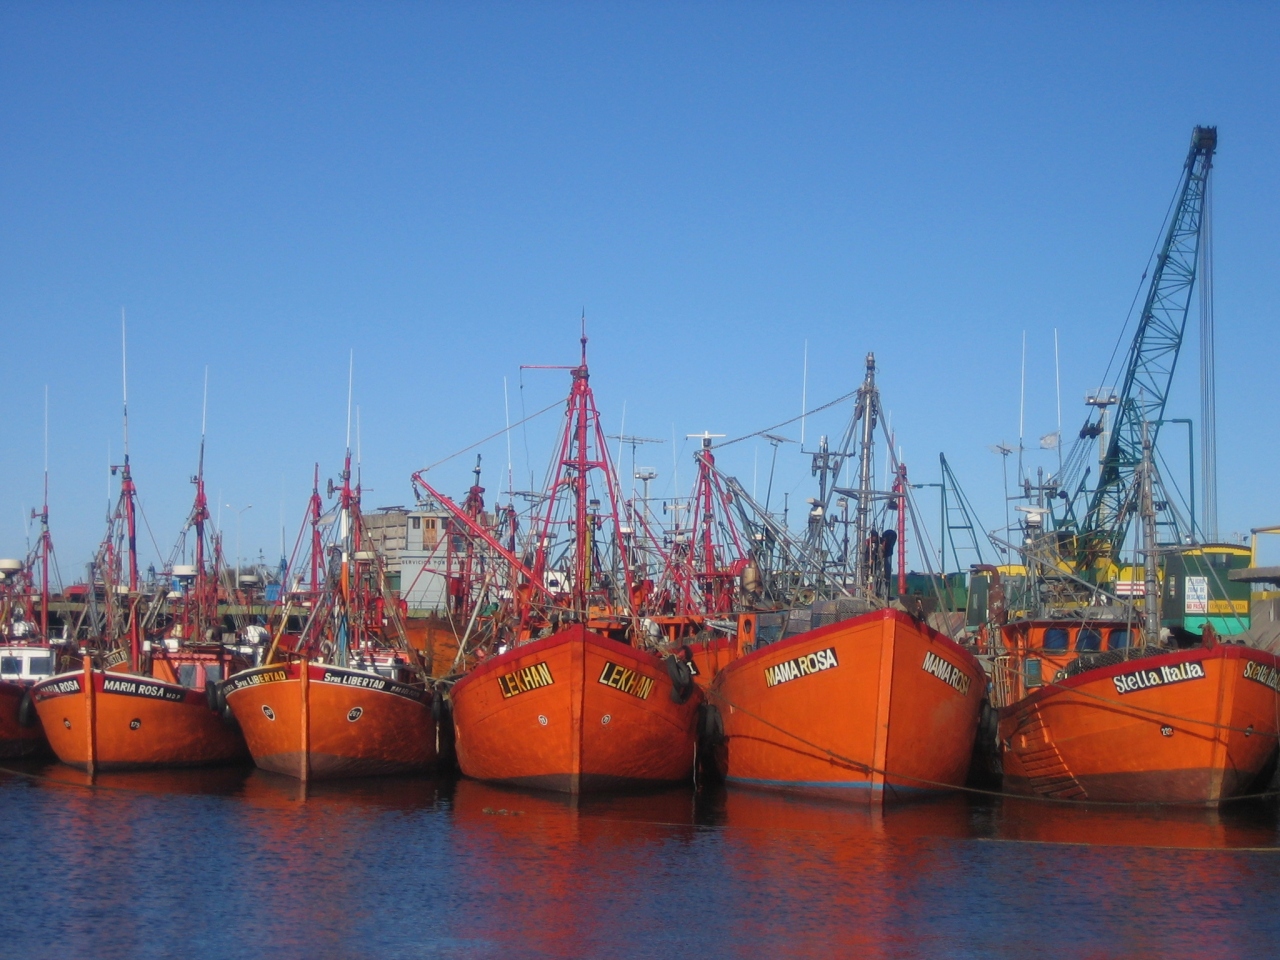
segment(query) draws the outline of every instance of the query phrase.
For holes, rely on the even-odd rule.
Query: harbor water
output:
[[[0,775],[0,954],[13,958],[122,957],[416,958],[423,957],[1068,957],[1095,958],[1272,957],[1280,930],[1280,816],[1274,801],[1245,801],[1214,810],[1100,807],[956,796],[875,811],[736,789],[691,790],[576,800],[444,778],[393,778],[310,785],[247,768],[99,776],[93,785],[70,767],[11,763]]]

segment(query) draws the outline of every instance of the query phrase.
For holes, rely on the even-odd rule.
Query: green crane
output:
[[[1099,410],[1097,422],[1087,422],[1080,434],[1081,448],[1088,449],[1089,441],[1106,433],[1106,408],[1116,407],[1105,450],[1099,461],[1098,480],[1082,512],[1074,507],[1084,496],[1088,470],[1083,468],[1086,455],[1068,457],[1077,475],[1069,480],[1065,475],[1059,496],[1064,501],[1065,513],[1054,525],[1069,536],[1063,543],[1074,541],[1075,569],[1086,576],[1101,563],[1116,556],[1122,548],[1134,513],[1133,485],[1143,457],[1144,424],[1154,445],[1160,425],[1183,338],[1196,278],[1208,182],[1217,141],[1217,127],[1195,127],[1172,217],[1152,274],[1143,309],[1127,357],[1122,384],[1118,393],[1101,392],[1087,401]]]

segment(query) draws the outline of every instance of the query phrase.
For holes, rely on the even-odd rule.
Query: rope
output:
[[[563,401],[558,400],[512,425],[506,427],[423,468],[421,472],[425,474],[431,470],[496,438],[501,436],[516,427],[521,426],[547,412],[562,405]]]
[[[811,415],[818,413],[856,396],[858,388],[827,403],[784,421],[738,437],[713,445],[710,449],[719,449],[755,437],[791,424]]]
[[[1134,714],[1145,714],[1186,723],[1250,735],[1260,735],[1280,739],[1280,733],[1251,730],[1211,721],[1201,720],[1144,707],[1129,705],[1119,701],[1073,687],[1067,687],[1057,681],[1047,681],[1043,686],[1052,687],[1115,707],[1121,707],[1126,712]],[[1137,662],[1130,660],[1121,662]]]
[[[932,788],[960,793],[1004,799],[1022,800],[1042,803],[1078,806],[1082,803],[1131,809],[1138,806],[1175,807],[1200,806],[1215,806],[1222,802],[1270,797],[1280,795],[1280,790],[1263,792],[1232,797],[1222,801],[1209,800],[1194,804],[1190,803],[1153,801],[1149,803],[1138,803],[1118,801],[1086,801],[1031,795],[1015,794],[1000,790],[992,790],[948,783],[887,771],[845,756],[789,731],[734,703],[717,690],[709,688],[706,693],[725,703],[736,712],[740,712],[762,724],[806,746],[825,754],[836,761],[869,774],[877,774],[886,778],[891,777],[898,781],[906,780]],[[885,783],[885,790],[893,790],[892,785]]]

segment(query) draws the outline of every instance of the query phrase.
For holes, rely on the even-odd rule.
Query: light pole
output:
[[[237,510],[232,504],[225,504],[226,507],[236,511],[236,551],[235,580],[234,589],[238,598],[240,594],[240,568],[241,536],[241,518],[244,512],[252,508],[252,503],[246,506]]]

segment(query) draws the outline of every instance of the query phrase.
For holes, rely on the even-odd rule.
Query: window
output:
[[[42,676],[51,674],[52,670],[52,664],[51,657],[46,656],[44,657],[34,657],[29,660],[28,665],[28,675],[35,676]]]
[[[1109,635],[1108,649],[1115,650],[1124,649],[1129,647],[1131,642],[1129,629],[1112,629]]]
[[[1065,628],[1048,628],[1044,633],[1043,649],[1047,651],[1066,651],[1069,646],[1069,633]]]
[[[180,664],[178,668],[179,683],[183,686],[194,689],[197,689],[196,678],[197,664]]]
[[[412,518],[412,528],[416,530],[421,529],[421,518],[416,516]]]
[[[205,668],[205,677],[206,681],[220,682],[223,678],[223,667],[219,664],[208,664]]]
[[[1031,658],[1025,662],[1025,681],[1027,688],[1038,687],[1043,684],[1042,671],[1042,663],[1039,659]]]
[[[4,657],[0,659],[0,674],[7,675],[20,676],[22,672],[22,662],[20,658],[14,657]]]
[[[1101,649],[1101,634],[1095,629],[1086,627],[1081,630],[1078,637],[1076,647],[1077,652],[1094,652]]]

